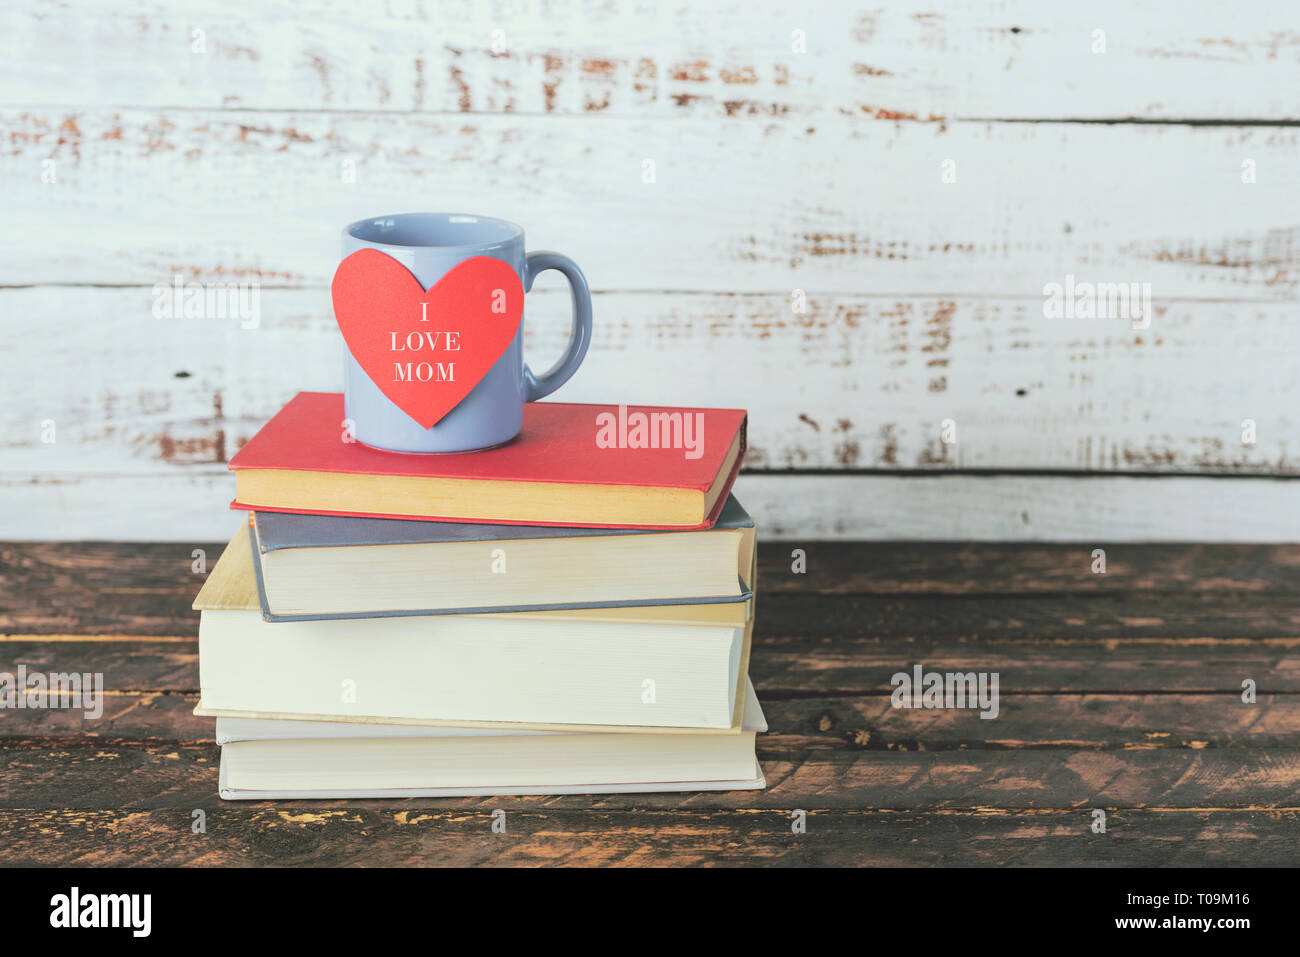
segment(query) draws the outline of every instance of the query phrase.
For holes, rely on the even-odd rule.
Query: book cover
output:
[[[523,429],[517,439],[496,448],[450,455],[403,454],[373,449],[347,439],[342,394],[303,392],[288,403],[228,463],[238,479],[235,508],[477,523],[665,529],[710,527],[719,516],[744,455],[746,414],[743,410],[639,406],[633,407],[541,402],[525,404]]]
[[[751,683],[746,679],[742,734],[670,735],[432,727],[408,725],[362,725],[342,723],[218,717],[216,737],[222,747],[220,791],[225,799],[447,796],[519,794],[604,793],[756,789],[766,785],[755,757],[755,736],[768,727]]]
[[[193,605],[203,612],[200,624],[200,703],[194,712],[201,715],[572,730],[738,731],[753,627],[752,600],[744,603],[553,611],[345,621],[264,622],[257,596],[246,522],[216,563]],[[647,714],[642,695],[646,675],[674,691]],[[366,701],[340,705],[339,677],[372,691]],[[276,676],[296,675],[289,683]]]
[[[457,798],[476,797],[632,794],[761,790],[767,787],[765,776],[758,762],[754,762],[753,777],[726,781],[652,782],[628,784],[596,784],[498,787],[494,786],[431,788],[391,788],[251,790],[230,784],[227,758],[223,748],[219,769],[218,795],[225,800],[285,800],[316,799],[325,800],[403,798]]]
[[[459,522],[407,520],[253,510],[256,535],[261,552],[290,548],[333,547],[539,539],[657,534],[663,530],[598,526],[529,526]],[[734,495],[729,495],[712,529],[752,528],[756,523]],[[692,534],[696,530],[687,530],[682,534]]]
[[[749,563],[743,550],[754,549],[752,533],[742,541],[741,570],[737,593],[724,595],[564,602],[541,602],[386,610],[274,613],[269,601],[262,555],[280,550],[303,548],[326,548],[583,538],[588,537],[662,535],[658,530],[587,527],[525,526],[419,521],[250,511],[250,536],[258,596],[264,618],[268,621],[280,621],[509,612],[686,604],[710,604],[745,601],[752,597],[752,582],[746,579]],[[729,529],[754,529],[754,521],[732,494],[711,530],[672,531],[673,535],[694,535]]]

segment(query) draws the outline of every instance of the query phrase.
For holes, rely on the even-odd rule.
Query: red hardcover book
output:
[[[237,473],[234,507],[273,511],[506,524],[673,529],[710,528],[724,504],[745,452],[746,413],[742,410],[534,402],[524,405],[522,433],[510,443],[490,449],[458,454],[409,454],[377,450],[350,440],[343,428],[343,396],[335,393],[299,393],[232,458],[228,467]]]

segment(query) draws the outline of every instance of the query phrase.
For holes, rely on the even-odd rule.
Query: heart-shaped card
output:
[[[362,249],[347,256],[338,266],[331,285],[335,319],[354,358],[383,394],[423,428],[432,428],[469,394],[502,355],[516,335],[522,317],[524,293],[518,274],[505,261],[485,256],[470,257],[451,269],[426,291],[413,274],[397,260],[375,249]]]

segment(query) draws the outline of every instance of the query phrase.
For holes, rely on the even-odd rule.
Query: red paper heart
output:
[[[460,262],[426,292],[411,272],[394,258],[369,247],[350,254],[340,264],[333,278],[332,295],[335,317],[349,350],[368,376],[392,402],[424,428],[431,428],[468,395],[510,345],[521,322],[524,295],[519,276],[505,261],[480,255]]]

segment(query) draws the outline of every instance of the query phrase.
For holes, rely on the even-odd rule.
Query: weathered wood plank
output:
[[[1235,639],[1255,640],[1300,633],[1300,611],[1281,597],[1271,601],[1208,595],[1150,598],[1133,595],[1101,595],[1083,598],[957,598],[779,594],[760,599],[763,608],[754,632],[759,640],[796,638],[802,642],[897,639],[1107,640],[1178,638],[1189,634],[1214,640]],[[73,630],[133,636],[153,633],[161,635],[194,634],[199,616],[188,608],[192,596],[177,593],[167,598],[167,607],[120,619],[114,617],[111,602],[98,609],[79,613],[63,607],[55,613],[16,605],[0,614],[0,631],[21,635],[42,632],[64,636]],[[71,643],[44,646],[52,653]]]
[[[596,299],[596,333],[585,367],[561,395],[568,401],[636,403],[662,394],[664,375],[672,371],[672,402],[699,406],[746,406],[750,414],[748,469],[854,470],[1045,469],[1093,471],[1300,474],[1296,440],[1300,387],[1289,359],[1300,349],[1293,305],[1179,301],[1158,306],[1150,331],[1112,320],[1045,320],[1035,300],[811,295],[805,313],[792,315],[789,294],[735,295],[612,293]],[[155,319],[150,289],[38,287],[0,291],[10,334],[29,347],[0,356],[0,374],[25,397],[22,410],[0,422],[0,467],[15,475],[71,471],[128,471],[223,463],[298,390],[339,391],[342,343],[324,290],[261,290],[258,327],[245,330],[238,318]],[[550,291],[530,297],[525,350],[539,369],[561,354],[568,334],[568,294]],[[1242,442],[1244,419],[1254,421],[1253,445]],[[1197,388],[1188,390],[1188,362],[1197,366]],[[944,422],[951,420],[956,441],[943,442]],[[88,354],[97,360],[83,370],[79,357]],[[72,367],[77,376],[49,374]]]
[[[104,694],[102,715],[98,718],[89,717],[80,709],[58,708],[7,710],[0,721],[0,738],[16,744],[21,741],[30,747],[85,747],[106,748],[129,742],[197,744],[214,741],[215,719],[192,714],[200,698],[197,692],[122,691],[110,690]],[[198,681],[195,661],[194,666],[194,681]],[[6,661],[0,668],[13,668]]]
[[[596,124],[582,117],[439,116],[265,111],[85,110],[49,107],[0,110],[0,177],[9,183],[7,210],[25,227],[0,242],[0,285],[71,283],[152,285],[183,277],[325,287],[337,262],[339,228],[356,218],[412,208],[412,196],[435,191],[439,206],[505,215],[526,225],[533,248],[558,248],[576,258],[597,290],[687,290],[791,296],[791,292],[1007,296],[1041,304],[1049,282],[1149,283],[1152,299],[1288,300],[1300,281],[1300,229],[1287,216],[1289,198],[1300,188],[1300,128],[1088,125],[858,123],[844,117],[719,124],[714,118],[642,119]],[[1255,163],[1258,182],[1242,182],[1245,160]],[[1138,156],[1147,176],[1119,158]],[[949,159],[956,181],[943,181]]]
[[[985,721],[969,710],[919,711],[893,708],[886,690],[872,688],[857,696],[775,697],[767,687],[760,690],[769,729],[762,737],[762,752],[767,760],[811,750],[921,751],[1010,750],[1058,748],[1116,750],[1235,748],[1283,748],[1300,746],[1300,703],[1293,695],[1262,695],[1248,706],[1235,694],[1020,694],[1010,680],[1001,688],[998,717]],[[15,748],[95,748],[157,743],[198,744],[213,741],[215,719],[195,716],[192,712],[199,699],[196,693],[114,692],[106,695],[102,718],[92,719],[71,709],[29,709],[8,711],[0,723],[0,740]]]
[[[1300,545],[1208,545],[1126,544],[1105,549],[1106,568],[1098,573],[1092,545],[946,542],[890,542],[810,541],[802,545],[802,572],[794,571],[790,547],[772,545],[758,550],[759,586],[764,597],[779,594],[1004,597],[1118,595],[1140,592],[1144,596],[1229,593],[1267,600],[1300,587]],[[146,626],[142,619],[160,615],[162,621],[190,620],[189,601],[226,546],[224,542],[200,541],[188,549],[167,542],[0,542],[0,595],[6,595],[11,616],[18,607],[33,630],[67,629],[67,621],[79,621],[83,630],[98,630],[105,621],[60,617],[57,606],[41,596],[55,593],[87,614],[97,595],[135,604],[113,610],[120,635]],[[201,550],[203,564],[196,570],[194,550]],[[8,626],[20,628],[16,618]]]
[[[1260,694],[1300,692],[1300,638],[1132,638],[1097,639],[1077,636],[1052,640],[1035,634],[1006,638],[995,634],[946,637],[904,635],[884,638],[867,625],[859,629],[868,636],[792,636],[780,633],[765,607],[758,620],[751,674],[762,698],[885,695],[891,690],[890,677],[917,664],[945,671],[998,671],[1003,693],[1216,693],[1237,697],[1245,677],[1255,681]],[[194,694],[198,689],[197,641],[112,635],[82,641],[73,636],[0,638],[0,668],[13,672],[22,663],[31,671],[102,673],[105,687],[114,692]],[[191,632],[197,628],[197,614],[187,624]]]
[[[765,642],[818,642],[828,638],[883,639],[1077,640],[1286,638],[1300,634],[1300,614],[1292,601],[1296,547],[1200,547],[1189,554],[1202,564],[1198,572],[1170,546],[1118,550],[1112,579],[1081,568],[1072,575],[1066,568],[1092,560],[1080,546],[1029,549],[1019,565],[1008,546],[989,547],[990,562],[970,581],[974,588],[922,582],[960,582],[980,560],[980,545],[956,546],[945,577],[907,581],[906,572],[926,576],[924,564],[940,547],[917,543],[889,545],[809,543],[807,572],[792,574],[786,546],[763,546],[757,638]],[[130,653],[130,642],[77,641],[75,635],[157,636],[174,642],[146,642],[140,647],[179,668],[180,663],[165,657],[193,650],[174,641],[196,635],[198,616],[190,607],[206,572],[213,567],[224,545],[81,543],[0,544],[0,634],[67,636],[72,639],[25,648],[9,641],[9,652],[58,656]],[[881,579],[873,595],[861,569],[892,558],[903,574]],[[1155,574],[1133,576],[1136,562],[1154,564]],[[1027,587],[1028,571],[1043,567],[1043,581]],[[1157,570],[1178,567],[1183,578]]]
[[[810,748],[768,755],[762,742],[758,751],[769,786],[761,793],[748,792],[615,796],[598,801],[586,796],[515,799],[518,805],[690,808],[834,808],[875,807],[914,810],[991,807],[1002,808],[1137,807],[1273,809],[1300,807],[1300,752],[1293,748],[1086,750],[1068,748],[907,752]],[[0,807],[11,809],[193,808],[217,805],[218,748],[214,745],[126,743],[100,747],[29,747],[0,742]],[[411,801],[412,808],[482,805],[478,799]]]
[[[1300,485],[1293,480],[1241,479],[1178,476],[936,475],[855,474],[842,476],[747,473],[740,476],[735,492],[758,521],[763,542],[783,541],[791,548],[822,540],[1017,541],[1088,543],[1092,547],[1111,547],[1118,543],[1163,542],[1286,543],[1300,541]],[[234,479],[223,467],[193,467],[143,473],[0,473],[0,527],[9,540],[81,540],[156,541],[169,538],[189,550],[199,543],[227,539],[238,525],[227,506],[234,494]]]
[[[190,606],[226,545],[201,542],[193,546],[80,542],[75,544],[0,543],[0,632],[30,631],[51,634],[100,634],[196,637],[198,615]],[[239,520],[227,514],[233,531]],[[168,646],[152,646],[166,652]]]
[[[1108,810],[1106,835],[1091,834],[1091,810],[1011,811],[896,811],[850,808],[809,812],[804,835],[791,834],[789,810],[605,810],[527,805],[508,798],[470,810],[388,803],[240,805],[205,803],[207,833],[192,834],[190,809],[122,810],[0,810],[0,864],[177,866],[352,866],[510,866],[973,866],[1292,866],[1300,810]],[[492,806],[507,809],[506,834],[491,833]]]
[[[1004,690],[1039,693],[1124,691],[1129,692],[1183,693],[1209,691],[1233,695],[1241,693],[1243,679],[1253,679],[1260,690],[1295,693],[1300,687],[1300,656],[1296,639],[1138,638],[1095,639],[1076,637],[1048,640],[1032,635],[1009,639],[992,634],[937,637],[921,634],[914,636],[882,637],[758,638],[749,669],[756,686],[765,694],[798,694],[859,693],[866,688],[885,693],[891,675],[920,663],[928,669],[947,671],[997,671]]]
[[[1002,688],[998,715],[991,719],[980,719],[974,711],[950,709],[923,711],[894,708],[886,694],[842,698],[831,696],[812,699],[775,699],[763,692],[763,705],[770,731],[761,736],[760,751],[769,760],[813,750],[856,750],[913,752],[1060,749],[1124,750],[1235,748],[1293,748],[1300,744],[1300,702],[1292,695],[1265,695],[1249,706],[1232,694],[1064,694],[1026,695],[1015,692],[1015,675],[1002,675],[1010,680]]]
[[[184,16],[142,0],[116,3],[113,16],[86,17],[61,9],[9,9],[0,23],[0,84],[6,104],[292,108],[346,110],[553,113],[605,117],[634,115],[815,118],[829,113],[890,120],[984,117],[1300,118],[1296,99],[1296,40],[1283,29],[1291,9],[1281,2],[1255,4],[1249,17],[1209,0],[1180,4],[1175,17],[1161,3],[1103,0],[1080,12],[1021,0],[985,0],[942,11],[915,0],[874,8],[849,3],[823,4],[792,13],[777,0],[702,5],[573,3],[557,7],[537,0],[504,6],[452,3],[390,4],[376,8],[329,1],[302,6],[265,2],[251,20],[215,0],[187,5]],[[803,31],[807,53],[796,52],[794,30]],[[195,52],[193,29],[204,30],[202,52]],[[1095,52],[1097,28],[1104,28],[1104,53]],[[1258,92],[1249,102],[1237,94],[1244,85]]]
[[[1104,548],[1105,568],[1100,570],[1093,545],[938,542],[839,542],[810,542],[804,549],[804,572],[795,573],[789,547],[759,548],[759,580],[764,595],[779,593],[1003,596],[1069,594],[1073,595],[1139,592],[1143,594],[1235,592],[1241,594],[1293,591],[1300,586],[1300,547],[1292,545],[1214,545],[1127,544]],[[31,556],[67,548],[63,545],[23,546]]]
[[[1161,596],[1149,597],[1135,593],[1044,600],[1040,598],[825,596],[800,595],[760,596],[763,624],[755,631],[759,636],[796,634],[811,638],[835,639],[874,636],[885,638],[1064,638],[1095,639],[1210,637],[1217,639],[1300,634],[1300,611],[1281,597],[1273,600],[1209,595]]]
[[[793,572],[789,548],[775,546],[758,550],[759,581],[764,595],[779,593],[882,595],[1046,596],[1141,592],[1270,594],[1300,587],[1300,545],[1164,544],[1126,544],[1105,549],[1106,568],[1098,573],[1091,545],[1003,543],[810,541],[803,546],[804,572]],[[53,590],[62,595],[75,588],[116,591],[124,594],[189,596],[203,576],[194,567],[194,553],[167,542],[35,542],[0,542],[0,585],[17,598],[24,591]],[[225,542],[198,542],[208,569],[223,552]],[[29,594],[33,608],[40,604]]]
[[[1300,806],[1300,643],[1291,606],[1296,548],[1118,548],[1108,554],[1108,576],[1092,576],[1087,546],[857,545],[813,542],[807,575],[790,576],[779,551],[764,549],[753,674],[772,729],[758,741],[769,789],[753,793],[232,805],[218,801],[211,720],[192,716],[197,666],[189,548],[160,544],[0,545],[0,669],[102,670],[111,690],[99,722],[68,711],[5,711],[0,723],[0,831],[6,862],[131,863],[353,863],[362,853],[368,863],[847,864],[1290,864]],[[937,670],[995,670],[1000,676],[999,718],[988,722],[971,711],[907,711],[889,706],[889,675],[915,663]],[[1251,705],[1239,700],[1240,679],[1255,678],[1261,696]],[[507,809],[509,833],[490,835],[491,811]],[[78,628],[101,618],[117,634],[77,635]],[[1107,835],[1091,834],[1092,808],[1107,810]],[[808,833],[790,834],[790,812],[808,811]],[[194,809],[206,812],[207,834],[191,833]],[[14,634],[18,619],[47,635]],[[156,634],[132,637],[126,624]],[[1237,627],[1255,637],[1229,638]]]

